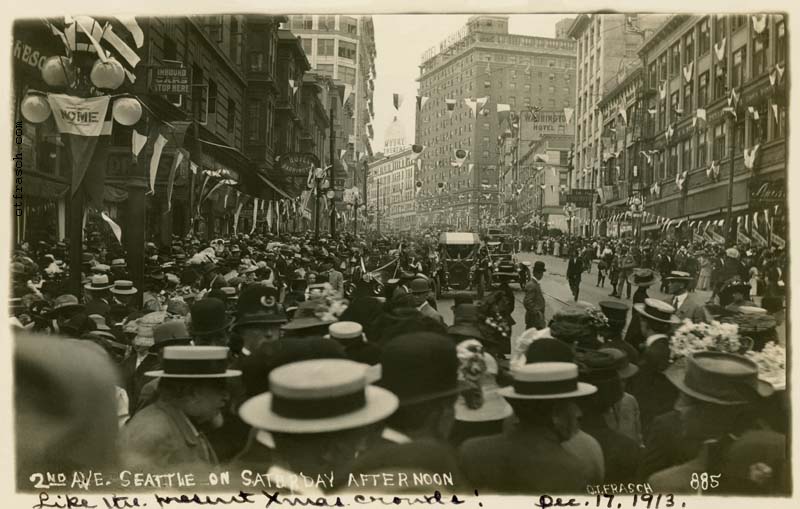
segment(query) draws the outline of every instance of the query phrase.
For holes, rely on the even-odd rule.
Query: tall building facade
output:
[[[419,178],[423,185],[418,199],[421,224],[466,229],[476,229],[486,225],[500,214],[502,183],[509,168],[498,166],[498,142],[509,126],[507,121],[498,118],[498,105],[519,117],[535,108],[557,112],[573,106],[575,98],[575,41],[508,34],[508,16],[472,16],[466,25],[423,55],[419,75],[419,95],[426,101],[416,116],[415,143],[425,146]],[[465,100],[480,101],[474,112]],[[458,149],[466,151],[466,157],[457,159],[455,155]]]
[[[404,150],[408,148],[405,142],[405,130],[401,122],[395,116],[393,120],[389,125],[384,132],[384,141],[383,154],[388,156]]]
[[[599,110],[599,103],[609,90],[617,85],[617,75],[638,62],[637,50],[648,36],[667,19],[669,15],[605,14],[580,14],[573,22],[568,32],[569,37],[577,41],[577,81],[574,120],[576,124],[573,168],[570,183],[572,189],[595,189],[600,183],[602,155],[601,141],[602,131],[602,116]],[[587,235],[592,232],[593,220],[597,213],[592,203],[593,209],[580,209],[575,221],[581,226],[577,231]]]
[[[376,221],[380,219],[382,231],[408,232],[417,227],[415,191],[415,164],[411,157],[412,153],[410,148],[406,147],[401,150],[386,155],[379,153],[369,165],[368,183],[369,193],[367,200],[369,210],[373,211],[372,218],[374,226]]]
[[[293,15],[288,17],[291,31],[300,36],[305,53],[314,72],[328,76],[346,85],[344,109],[336,139],[346,140],[345,145],[337,149],[336,157],[340,158],[340,150],[346,150],[344,160],[348,169],[345,187],[363,186],[364,172],[356,171],[358,162],[372,155],[373,149],[371,143],[374,136],[373,120],[374,116],[373,96],[374,92],[374,81],[377,75],[375,67],[376,51],[373,22],[371,16],[317,15]]]
[[[740,237],[770,238],[773,233],[785,239],[786,219],[787,90],[783,82],[788,56],[786,20],[780,15],[747,16],[729,15],[674,15],[639,50],[644,74],[642,88],[646,108],[654,112],[651,122],[644,124],[644,150],[652,155],[649,162],[642,153],[638,157],[639,172],[634,182],[644,192],[646,216],[642,227],[643,235],[662,232],[687,239],[692,237],[691,222],[705,222],[704,235],[711,231],[723,236],[730,232]],[[733,96],[737,99],[735,116],[726,111]],[[656,222],[656,217],[673,219],[670,223]]]

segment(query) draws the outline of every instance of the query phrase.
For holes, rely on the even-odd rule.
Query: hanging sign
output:
[[[150,91],[155,94],[184,95],[191,95],[191,85],[190,72],[187,67],[173,66],[158,66],[153,68],[151,76]]]

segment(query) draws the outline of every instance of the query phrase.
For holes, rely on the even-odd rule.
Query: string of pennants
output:
[[[720,229],[725,227],[725,219],[701,220],[690,220],[686,218],[668,218],[645,211],[640,217],[649,224],[655,223],[662,232],[672,228],[680,229],[685,223],[691,230],[700,233],[707,233],[709,228]],[[781,212],[781,205],[777,205],[761,210],[737,215],[734,219],[737,228],[745,230],[739,232],[740,237],[746,237],[746,231],[750,231],[755,242],[768,245],[766,241],[757,230],[761,227],[769,225],[773,217]],[[605,222],[626,222],[633,218],[633,214],[629,210],[608,215],[602,218],[592,220],[595,225]],[[773,241],[780,243],[780,238]]]
[[[464,103],[470,111],[471,117],[486,116],[490,115],[490,110],[487,106],[491,98],[489,95],[482,97],[477,97],[463,98]],[[496,103],[496,110],[498,117],[500,123],[508,119],[511,113],[511,105],[504,103]],[[453,114],[459,101],[453,98],[445,99],[446,112],[449,118]],[[416,95],[416,111],[421,112],[430,99],[429,96]],[[536,121],[536,113],[541,110],[540,106],[527,105],[525,111],[529,120]],[[574,115],[574,108],[563,108],[566,124],[570,124]],[[393,105],[397,111],[402,103],[402,94],[393,93]]]

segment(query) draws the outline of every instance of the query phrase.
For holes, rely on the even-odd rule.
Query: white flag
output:
[[[253,215],[252,222],[253,222],[250,234],[252,234],[255,232],[257,220],[257,216],[259,204],[259,198],[254,198],[253,207]]]
[[[101,216],[104,221],[108,224],[117,240],[121,243],[121,239],[122,231],[121,227],[110,218],[105,212],[101,212]]]
[[[150,173],[149,177],[150,183],[150,190],[148,194],[154,194],[155,181],[163,148],[167,141],[167,139],[160,133],[154,144],[153,152],[150,163]]]
[[[564,113],[566,121],[566,124],[569,124],[572,118],[574,113],[574,109],[572,108],[564,108]]]

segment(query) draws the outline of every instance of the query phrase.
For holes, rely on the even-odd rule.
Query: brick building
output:
[[[496,218],[500,213],[500,193],[504,176],[514,165],[502,167],[498,164],[498,138],[502,139],[507,126],[498,120],[497,105],[508,105],[509,110],[517,115],[536,107],[552,111],[560,111],[574,104],[575,68],[575,41],[508,34],[508,16],[472,16],[463,28],[423,55],[420,66],[419,95],[427,98],[424,106],[417,113],[415,131],[416,143],[425,146],[419,179],[423,184],[419,199],[420,220],[425,224],[449,225],[469,229],[478,229],[483,218]],[[460,166],[453,166],[455,150],[467,150],[467,157]],[[464,99],[477,100],[486,97],[486,102],[473,113]]]
[[[602,152],[601,144],[602,120],[599,109],[599,103],[609,90],[609,86],[617,86],[614,77],[639,61],[637,50],[647,37],[667,19],[669,15],[602,14],[597,15],[581,14],[573,22],[568,32],[569,37],[577,41],[577,79],[575,116],[573,120],[576,124],[573,169],[570,181],[571,188],[586,189],[596,188],[600,183]],[[581,209],[576,219],[584,235],[591,232],[591,218],[595,215],[592,210]]]
[[[356,163],[372,155],[372,148],[374,108],[373,104],[374,82],[377,75],[375,67],[376,50],[373,24],[371,16],[319,15],[293,15],[289,17],[288,26],[294,34],[300,35],[302,47],[314,72],[328,76],[346,85],[344,113],[336,116],[337,128],[336,140],[342,140],[342,146],[337,146],[336,155],[337,160],[342,149],[346,150],[344,159],[348,169],[344,185],[348,187],[363,184],[364,174]]]
[[[749,16],[717,15],[674,15],[639,49],[644,72],[643,90],[647,108],[655,111],[653,122],[645,123],[644,140],[645,150],[655,151],[650,164],[641,154],[638,161],[641,169],[638,183],[646,198],[646,211],[656,216],[674,219],[667,231],[672,235],[688,236],[690,221],[725,221],[725,227],[718,225],[717,232],[725,236],[727,229],[728,198],[731,198],[733,219],[746,219],[739,224],[753,226],[752,214],[762,212],[766,205],[751,198],[751,191],[765,186],[777,190],[786,189],[786,91],[782,84],[783,70],[788,61],[785,19],[781,15]],[[739,98],[736,117],[724,111],[732,94]],[[645,219],[643,232],[658,232],[661,228],[651,219]],[[785,227],[785,217],[779,214],[772,225],[780,234]],[[745,167],[745,152],[752,152],[752,168]],[[705,120],[696,120],[698,109],[705,112]],[[771,86],[771,76],[775,78],[777,86]],[[775,214],[770,201],[771,217]]]

